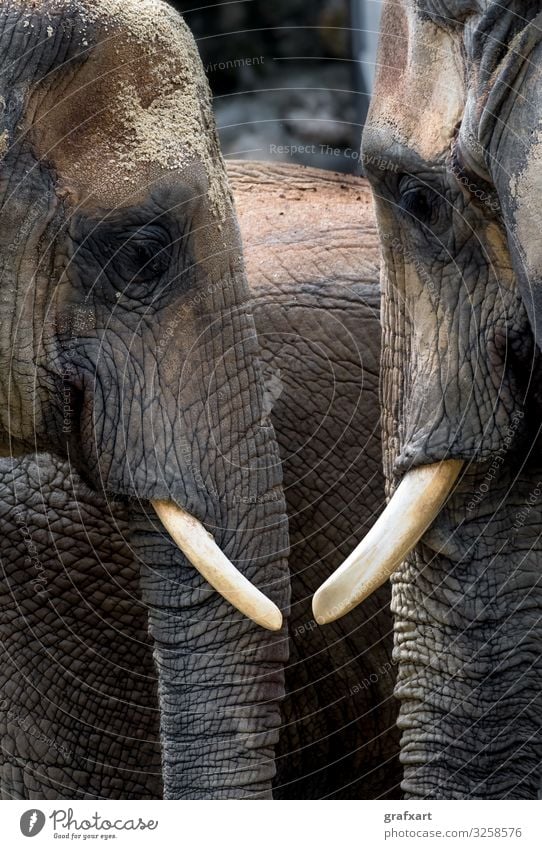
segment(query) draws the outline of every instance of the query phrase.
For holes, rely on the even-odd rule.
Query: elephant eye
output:
[[[153,303],[171,291],[171,283],[179,276],[170,273],[171,267],[185,260],[183,243],[178,238],[178,230],[174,221],[166,215],[156,215],[154,208],[148,213],[153,215],[152,220],[144,219],[142,209],[115,211],[99,220],[82,215],[74,218],[71,223],[70,235],[73,247],[73,257],[77,270],[78,281],[86,290],[114,302],[124,297],[123,304],[131,298],[139,302],[146,302],[151,298]]]
[[[169,267],[171,260],[171,244],[167,234],[160,228],[155,228],[155,232],[149,232],[145,230],[139,230],[127,238],[117,250],[114,262],[118,274],[125,286],[141,285],[150,286],[159,282]]]
[[[406,214],[420,223],[427,226],[433,227],[438,224],[440,215],[441,204],[441,200],[437,193],[431,188],[406,175],[400,182],[399,186],[400,192],[400,207]]]
[[[123,256],[123,260],[127,261],[127,272],[134,271],[133,275],[135,280],[155,279],[163,274],[167,267],[168,263],[167,249],[158,242],[151,241],[137,242],[129,243],[122,252]]]
[[[166,230],[159,226],[140,228],[123,236],[112,239],[109,245],[109,262],[110,276],[116,289],[120,292],[138,297],[142,297],[155,291],[170,266],[172,250],[171,240]]]

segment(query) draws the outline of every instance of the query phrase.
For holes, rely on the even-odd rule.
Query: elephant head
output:
[[[286,523],[277,446],[267,418],[262,421],[262,395],[255,330],[250,312],[238,230],[211,114],[210,95],[194,41],[181,18],[167,4],[153,0],[6,0],[0,4],[1,184],[0,439],[4,453],[49,450],[67,458],[94,488],[131,504],[133,549],[139,559],[159,677],[165,796],[176,797],[266,795],[270,789],[286,653],[284,637],[267,633],[282,628],[281,611],[288,603]]]
[[[386,474],[391,501],[362,544],[314,596],[315,617],[324,623],[346,613],[393,574],[395,627],[405,792],[411,796],[500,798],[537,796],[542,746],[538,719],[542,593],[540,578],[542,502],[540,449],[540,323],[542,319],[540,229],[540,53],[542,49],[539,4],[485,2],[481,0],[391,0],[384,5],[376,88],[363,140],[363,159],[374,193],[383,257],[383,308],[382,399]]]

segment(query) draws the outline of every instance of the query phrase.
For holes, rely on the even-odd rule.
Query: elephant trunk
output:
[[[431,530],[393,578],[392,608],[395,618],[395,657],[399,667],[395,693],[400,701],[401,760],[404,768],[403,790],[408,798],[538,798],[542,744],[539,721],[542,700],[539,685],[541,670],[539,647],[541,632],[539,612],[542,598],[539,576],[540,548],[540,483],[535,495],[531,476],[508,467],[496,481],[488,486],[487,469],[472,466]]]
[[[280,722],[279,704],[284,695],[284,667],[288,654],[288,641],[283,629],[272,633],[240,614],[207,583],[149,514],[134,529],[132,542],[142,564],[141,579],[143,601],[147,605],[158,678],[164,789],[164,798],[265,798],[271,796],[271,783],[275,773],[274,754]],[[267,502],[239,510],[233,506],[218,541],[221,549],[255,585],[262,588],[283,609],[288,603],[288,585],[285,569],[287,535],[282,498],[270,498]]]
[[[98,371],[111,363],[124,378],[112,391],[106,375],[85,388],[82,426],[89,467],[95,467],[108,488],[132,495],[131,544],[141,569],[142,598],[147,606],[158,681],[165,798],[230,798],[269,794],[274,771],[274,750],[280,722],[279,703],[284,694],[283,667],[288,655],[281,614],[288,607],[287,525],[280,460],[273,429],[263,414],[264,387],[258,364],[258,347],[253,323],[245,302],[237,303],[247,286],[240,271],[236,274],[227,268],[216,268],[202,300],[171,316],[171,331],[153,348],[151,327],[123,356],[124,347],[99,356]]]

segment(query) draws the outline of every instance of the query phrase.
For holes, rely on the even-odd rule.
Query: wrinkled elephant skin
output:
[[[139,568],[157,669],[163,782],[165,798],[270,796],[274,770],[273,748],[277,738],[288,644],[280,625],[289,600],[287,525],[278,448],[272,427],[262,427],[264,401],[256,338],[242,258],[240,237],[212,117],[211,98],[194,40],[180,17],[165,3],[146,0],[6,0],[0,4],[0,77],[2,116],[0,195],[0,256],[2,267],[0,318],[0,445],[5,455],[44,450],[69,463],[75,477],[98,497],[123,502],[134,567]],[[76,767],[57,767],[54,756],[60,737],[72,749],[76,742],[60,730],[73,712],[69,692],[53,693],[60,682],[52,680],[31,715],[38,726],[59,717],[59,737],[43,754],[41,781],[53,795],[77,768],[83,784],[94,749],[89,739]],[[78,565],[52,582],[64,616],[64,591],[83,592]],[[17,794],[27,793],[24,762],[10,761],[6,785]],[[108,684],[116,692],[122,681],[122,655],[108,670]],[[31,607],[44,603],[30,585],[17,585]],[[14,684],[6,683],[5,710],[15,710]],[[151,673],[147,661],[142,661],[135,697]],[[164,516],[180,550],[160,524],[153,506]],[[100,609],[113,603],[96,585]],[[17,490],[14,504],[24,503],[26,496]],[[129,603],[125,598],[118,613],[124,617]],[[147,732],[135,726],[135,739]],[[91,672],[86,690],[94,692]],[[61,504],[70,489],[65,481]]]

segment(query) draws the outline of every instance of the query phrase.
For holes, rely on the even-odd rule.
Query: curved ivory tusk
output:
[[[434,520],[444,504],[463,466],[463,462],[458,460],[448,460],[416,468],[406,474],[384,511],[367,535],[347,559],[316,592],[313,601],[313,612],[317,624],[327,624],[345,615],[369,596],[388,579],[414,547]]]
[[[168,501],[153,500],[152,505],[165,528],[193,566],[207,581],[213,588],[239,611],[256,623],[269,630],[276,631],[282,627],[282,614],[276,605],[262,593],[234,567],[199,521],[178,506]]]

